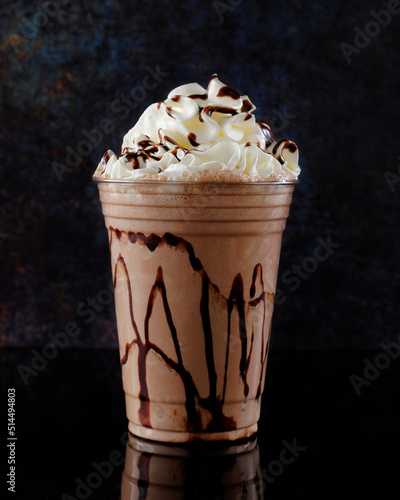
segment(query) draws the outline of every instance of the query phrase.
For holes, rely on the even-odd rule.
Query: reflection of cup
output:
[[[130,434],[126,450],[126,456],[121,488],[121,500],[141,499],[146,500],[172,500],[197,498],[212,499],[226,498],[232,500],[263,500],[263,484],[259,461],[259,450],[255,439],[238,444],[227,446],[216,446],[216,443],[192,443],[181,445],[160,444],[143,440]]]
[[[160,441],[183,442],[194,440],[234,440],[251,436],[257,429],[268,352],[270,328],[282,235],[289,211],[294,185],[289,183],[216,184],[206,183],[102,181],[98,184],[106,226],[109,233],[122,372],[130,431],[141,437]]]

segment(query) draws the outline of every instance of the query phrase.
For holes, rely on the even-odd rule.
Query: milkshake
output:
[[[194,83],[173,90],[165,101],[151,105],[125,137],[120,157],[108,150],[95,173],[110,243],[120,354],[129,430],[135,435],[152,440],[171,442],[238,440],[252,435],[257,431],[270,336],[270,329],[282,236],[299,170],[296,145],[290,141],[275,142],[268,125],[256,123],[252,112],[255,108],[247,97],[224,85],[214,75],[206,90]]]

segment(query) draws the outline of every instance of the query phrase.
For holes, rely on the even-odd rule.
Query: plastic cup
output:
[[[129,430],[142,438],[165,442],[238,440],[256,433],[264,383],[282,235],[289,212],[295,183],[258,183],[224,184],[192,182],[124,181],[100,181],[98,185],[105,222],[109,235],[120,354]]]

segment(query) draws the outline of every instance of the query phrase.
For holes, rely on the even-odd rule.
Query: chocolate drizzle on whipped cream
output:
[[[197,138],[196,135],[192,132],[190,132],[187,137],[188,137],[189,142],[195,147],[196,147],[200,144],[197,142]]]
[[[274,142],[274,136],[272,131],[270,127],[264,123],[258,123],[258,125],[260,128],[265,138],[266,146],[267,147],[271,146]],[[274,148],[272,151],[272,154],[274,154]]]
[[[102,159],[102,161],[104,164],[105,165],[107,164],[110,158],[109,152],[107,151],[104,155]]]
[[[249,114],[251,118],[250,112],[254,109],[254,107],[251,102],[247,99],[244,99],[243,102],[241,110],[241,112],[245,112]]]
[[[125,135],[122,146],[122,153],[118,158],[112,151],[108,151],[101,161],[95,173],[95,179],[137,179],[144,175],[160,174],[160,178],[175,180],[182,180],[206,170],[227,170],[248,176],[251,183],[252,179],[260,180],[277,179],[296,180],[300,171],[298,164],[298,153],[296,145],[290,141],[276,143],[271,129],[266,123],[257,123],[253,112],[256,108],[247,96],[242,96],[235,90],[219,81],[217,75],[213,75],[206,89],[195,83],[181,86],[173,90],[166,99],[148,107],[133,128]]]
[[[214,74],[210,79],[207,89],[204,93],[200,94],[194,94],[188,95],[189,98],[193,99],[208,100],[210,90],[213,80],[219,79],[218,78],[217,74]]]
[[[207,106],[204,108],[200,108],[200,116],[201,118],[202,113],[204,113],[210,116],[215,112],[220,113],[232,115],[236,115],[239,113],[233,108],[226,107],[218,105],[217,105],[215,106]],[[200,120],[203,121],[202,117]]]
[[[282,140],[280,141],[274,145],[272,152],[273,154],[278,160],[281,164],[284,164],[285,160],[283,156],[283,151],[286,150],[291,151],[289,152],[294,153],[297,151],[297,147],[295,143],[289,140]]]
[[[218,90],[217,97],[225,97],[227,96],[235,100],[240,99],[241,97],[239,93],[232,88],[226,85],[222,87]]]
[[[243,397],[245,402],[249,392],[247,376],[252,355],[255,334],[253,326],[250,338],[246,325],[246,311],[260,307],[263,318],[262,329],[256,333],[262,337],[261,362],[262,369],[259,383],[260,395],[265,361],[267,350],[264,346],[264,323],[266,312],[266,297],[273,303],[274,294],[265,292],[262,276],[262,266],[258,263],[254,269],[250,290],[250,301],[246,302],[242,275],[238,273],[234,279],[228,297],[224,297],[216,284],[212,283],[200,260],[196,255],[193,247],[189,241],[167,232],[162,236],[154,234],[146,235],[142,233],[126,232],[110,227],[110,240],[114,235],[124,244],[139,244],[144,246],[152,253],[162,246],[182,251],[188,258],[191,269],[201,277],[202,288],[199,309],[201,316],[204,338],[206,366],[209,378],[209,395],[205,398],[200,397],[199,391],[189,371],[185,368],[179,337],[168,300],[168,293],[164,279],[162,266],[158,267],[154,282],[149,294],[142,336],[137,325],[133,308],[132,288],[129,273],[124,258],[120,252],[116,261],[114,273],[114,288],[120,280],[126,280],[129,297],[129,312],[133,335],[133,340],[125,345],[125,352],[121,360],[122,366],[127,363],[130,351],[135,345],[138,355],[138,373],[140,388],[139,397],[140,401],[139,418],[142,426],[151,427],[150,403],[147,381],[147,356],[152,351],[172,370],[180,377],[186,394],[187,430],[193,432],[215,432],[236,428],[236,422],[231,418],[224,415],[224,406],[231,344],[233,313],[236,309],[238,325],[235,331],[239,332],[241,350],[239,371],[243,384]],[[225,304],[228,317],[226,347],[222,393],[217,393],[217,377],[212,339],[213,335],[210,314],[210,305],[211,295],[218,295],[218,300]],[[157,294],[161,295],[164,313],[176,355],[176,361],[169,356],[156,344],[150,338],[149,326]],[[205,410],[211,413],[210,423],[206,426],[202,423],[201,414]],[[255,298],[256,285],[262,292]]]

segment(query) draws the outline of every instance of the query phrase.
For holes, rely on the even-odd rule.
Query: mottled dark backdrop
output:
[[[34,345],[49,342],[49,334],[64,331],[70,321],[76,321],[83,331],[70,342],[80,346],[116,346],[116,330],[113,306],[107,291],[111,277],[107,238],[92,172],[106,149],[119,150],[122,137],[149,103],[163,99],[173,87],[193,80],[205,85],[215,71],[221,79],[255,101],[259,120],[270,120],[278,136],[294,139],[300,147],[302,172],[284,239],[273,331],[274,348],[312,348],[375,347],[398,334],[399,258],[400,157],[399,82],[400,2],[363,1],[309,1],[289,0],[276,2],[244,0],[200,1],[51,0],[42,2],[2,0],[0,59],[1,91],[1,144],[0,179],[1,201],[0,246],[1,257],[0,336],[1,345]],[[322,241],[336,245],[328,259],[318,262],[312,256]],[[159,79],[156,89],[142,91],[148,73]],[[131,109],[122,103],[131,90],[136,97]]]

